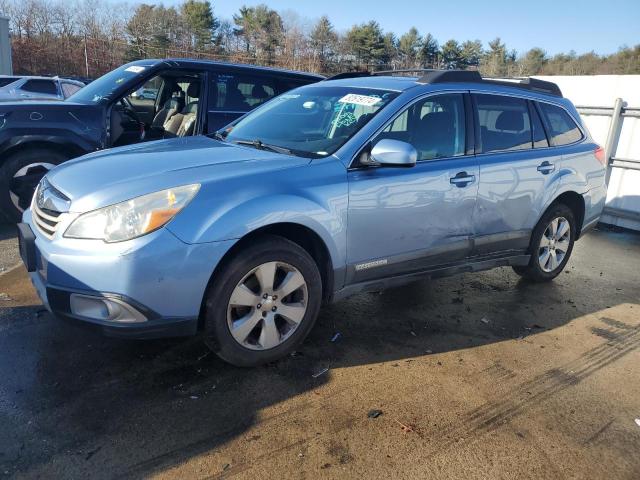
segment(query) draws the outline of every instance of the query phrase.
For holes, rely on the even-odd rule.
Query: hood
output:
[[[202,136],[163,140],[96,152],[64,163],[47,174],[48,181],[58,190],[71,200],[71,211],[81,213],[167,188],[195,183],[199,183],[204,186],[238,176],[304,165],[310,163],[309,159],[275,153],[218,141]]]

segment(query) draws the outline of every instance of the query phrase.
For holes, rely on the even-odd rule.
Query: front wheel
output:
[[[207,294],[205,305],[205,342],[222,359],[237,366],[255,366],[273,361],[290,353],[302,342],[314,325],[321,304],[322,286],[320,274],[313,258],[297,244],[278,236],[265,236],[239,251],[217,271]]]
[[[530,249],[531,257],[528,265],[512,267],[516,273],[526,278],[537,282],[550,281],[562,272],[570,257],[576,236],[575,218],[571,209],[563,204],[557,204],[546,212],[533,230]]]
[[[23,213],[30,205],[36,187],[42,178],[50,170],[68,158],[61,153],[38,148],[17,152],[9,156],[0,166],[0,210],[4,215],[6,220],[15,223],[20,221]]]

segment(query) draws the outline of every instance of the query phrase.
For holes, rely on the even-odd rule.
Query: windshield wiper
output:
[[[213,138],[222,142],[225,142],[226,140],[226,136],[219,131],[216,131],[212,133],[205,135],[208,137]]]
[[[284,147],[263,143],[260,139],[256,139],[254,140],[236,140],[234,143],[241,145],[251,146],[255,148],[263,150],[268,150],[277,153],[287,154],[291,154],[291,150]]]

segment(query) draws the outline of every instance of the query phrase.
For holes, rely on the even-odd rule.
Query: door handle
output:
[[[450,183],[457,186],[457,187],[462,188],[467,186],[475,181],[475,175],[468,175],[465,171],[457,173],[455,177],[450,178]]]
[[[537,171],[538,171],[545,175],[550,173],[554,171],[555,169],[555,165],[548,162],[549,161],[544,161],[537,167]]]

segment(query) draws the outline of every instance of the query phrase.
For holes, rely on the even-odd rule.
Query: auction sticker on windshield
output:
[[[382,100],[379,97],[363,95],[353,94],[348,94],[338,100],[341,103],[347,103],[366,106],[373,106]]]
[[[126,68],[125,71],[136,73],[140,73],[140,72],[144,71],[145,67],[139,66],[130,66]]]

